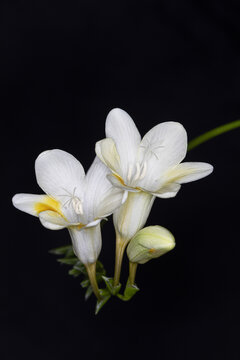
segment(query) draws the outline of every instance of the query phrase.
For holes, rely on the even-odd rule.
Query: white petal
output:
[[[135,162],[137,150],[139,144],[141,140],[141,137],[137,128],[134,122],[130,116],[124,111],[117,108],[110,111],[107,117],[106,122],[106,136],[113,139],[116,145],[117,151],[120,157],[121,161],[122,174],[119,174],[125,178],[127,176],[128,168],[129,164]]]
[[[111,214],[115,209],[121,205],[123,196],[124,194],[123,190],[114,188],[107,178],[107,174],[110,173],[108,168],[96,157],[88,172],[86,176],[86,189],[83,206],[84,206],[84,211],[86,218],[86,224],[95,220],[99,218],[105,217],[107,215]]]
[[[129,187],[123,183],[123,180],[119,177],[115,175],[110,173],[111,174],[107,174],[107,179],[110,181],[113,186],[126,191],[137,192],[140,190]]]
[[[120,158],[117,151],[116,146],[112,138],[107,138],[97,142],[95,146],[95,150],[97,155],[102,162],[114,172],[118,174],[119,173],[121,173],[120,162]]]
[[[84,189],[84,170],[81,164],[75,157],[70,154],[66,152],[61,150],[56,149],[52,150],[46,151],[40,154],[36,160],[35,165],[35,169],[36,173],[37,181],[40,187],[48,194],[54,198],[64,203],[66,199],[73,195],[73,194],[81,199]]]
[[[100,223],[96,226],[88,228],[84,228],[79,230],[75,227],[69,228],[70,235],[72,240],[73,248],[76,255],[82,263],[87,264],[94,263],[97,259],[101,250],[102,242],[101,236]]]
[[[36,206],[37,203],[44,203],[44,201],[46,197],[46,195],[39,195],[29,194],[19,193],[21,194],[17,194],[12,198],[12,202],[15,207],[20,210],[34,216],[38,216],[39,213]]]
[[[168,181],[173,181],[180,184],[191,182],[200,179],[209,175],[213,170],[213,166],[207,163],[199,162],[184,162],[171,169],[167,172],[166,176],[168,179]]]
[[[155,196],[161,198],[170,198],[175,197],[179,190],[180,190],[181,186],[180,184],[174,183],[170,183],[165,185],[158,190],[159,191],[152,194]]]
[[[124,204],[128,197],[128,191],[125,190],[124,193],[122,200],[122,204]]]
[[[99,219],[92,221],[92,222],[87,224],[85,227],[86,228],[94,227],[94,226],[98,225],[101,221],[101,219]]]
[[[139,186],[153,192],[158,189],[159,186],[158,181],[167,169],[180,163],[186,155],[187,147],[187,135],[185,129],[180,123],[174,122],[165,122],[160,124],[159,124],[150,130],[143,138],[140,145],[138,155],[138,161],[142,163],[146,162],[146,171],[145,175],[138,185]]]
[[[161,179],[162,183],[157,191],[152,195],[162,198],[167,198],[174,197],[181,188],[181,184],[197,180],[202,178],[208,175],[213,171],[213,166],[207,163],[193,162],[185,162],[173,167],[166,172]]]
[[[128,242],[135,234],[138,231],[144,226],[148,217],[154,201],[155,197],[150,194],[142,192],[137,193],[129,192],[128,197],[125,203],[114,213],[113,217],[115,229],[118,237],[119,235],[123,241]]]
[[[97,210],[97,217],[102,218],[104,218],[110,215],[120,206],[126,201],[126,199],[128,192],[124,191],[122,191],[122,189],[112,187],[104,194],[103,195],[102,200],[99,202]]]
[[[62,216],[57,213],[53,211],[44,211],[39,214],[39,219],[43,226],[51,230],[59,230],[69,226],[69,223],[64,220]]]
[[[44,194],[44,195],[25,194],[21,193],[23,194],[17,194],[13,197],[12,201],[14,206],[20,210],[32,215],[37,216],[43,211],[50,210],[58,213],[61,215],[63,215],[61,211],[61,204],[56,200]]]

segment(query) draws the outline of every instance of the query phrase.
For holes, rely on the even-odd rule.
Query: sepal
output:
[[[84,279],[86,280],[83,280],[80,284],[82,288],[85,288],[89,286],[90,284],[90,283],[89,279]]]
[[[116,296],[119,292],[121,288],[121,284],[119,283],[118,285],[114,286],[113,283],[114,282],[113,278],[109,278],[104,276],[102,276],[102,278],[104,281],[111,295]]]
[[[92,288],[93,287],[89,286],[86,291],[85,293],[85,297],[84,295],[85,298],[85,301],[87,301],[93,292]]]
[[[110,292],[109,292],[108,288],[104,289],[99,289],[100,295],[101,295],[101,299],[97,301],[95,309],[95,315],[97,315],[102,308],[110,298],[111,296]]]
[[[132,285],[130,283],[128,279],[124,292],[123,296],[122,294],[117,294],[118,298],[124,301],[128,301],[140,290],[137,286],[136,284]]]

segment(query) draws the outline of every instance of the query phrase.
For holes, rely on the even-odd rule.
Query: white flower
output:
[[[197,180],[208,175],[213,171],[213,167],[209,164],[201,162],[190,162],[180,163],[185,158],[187,150],[187,135],[183,126],[177,122],[165,122],[157,125],[150,130],[142,139],[131,117],[124,111],[120,109],[113,109],[108,115],[106,121],[106,138],[96,143],[95,151],[97,155],[106,166],[111,170],[111,174],[106,176],[115,187],[128,191],[128,197],[126,201],[120,208],[116,210],[113,216],[117,239],[116,248],[115,279],[113,284],[117,285],[120,274],[121,263],[124,250],[129,241],[144,225],[147,219],[154,201],[155,197],[166,198],[174,197],[181,188],[181,184]]]
[[[22,194],[16,194],[12,200],[15,207],[34,216],[38,216],[43,226],[52,230],[56,230],[68,228],[72,239],[73,247],[77,257],[85,264],[91,264],[95,263],[100,252],[102,239],[101,241],[100,221],[111,214],[116,208],[122,204],[123,196],[123,190],[114,188],[106,178],[108,170],[97,157],[88,171],[86,175],[80,162],[70,154],[64,151],[55,149],[41,153],[36,160],[35,165],[36,176],[38,184],[46,194],[42,195]]]
[[[128,199],[125,203],[114,215],[114,221],[117,231],[124,237],[129,239],[144,225],[152,206],[155,197],[165,198],[174,197],[181,188],[181,184],[197,180],[210,174],[213,170],[212,165],[201,162],[180,162],[185,158],[187,150],[187,135],[183,126],[177,122],[165,122],[157,125],[150,130],[142,139],[131,117],[124,111],[120,109],[113,109],[108,115],[106,121],[106,134],[107,138],[96,143],[96,154],[111,171],[108,178],[115,187],[129,191]]]

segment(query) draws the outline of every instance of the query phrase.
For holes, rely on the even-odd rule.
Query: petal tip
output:
[[[19,196],[18,195],[20,194],[15,194],[12,198],[11,200],[14,207],[15,206],[16,207]]]
[[[119,108],[115,107],[117,108],[113,108],[113,109],[109,111],[108,116],[111,115],[118,115],[124,113],[126,113],[123,109]]]
[[[47,154],[53,150],[46,150],[42,152],[37,156],[36,161],[43,156]]]

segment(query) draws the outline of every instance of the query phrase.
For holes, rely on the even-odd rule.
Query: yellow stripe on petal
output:
[[[38,214],[44,211],[51,210],[49,211],[54,211],[61,215],[63,218],[64,216],[61,211],[61,207],[60,202],[46,195],[47,196],[43,196],[40,202],[36,202],[34,205],[34,209],[37,213]]]
[[[85,224],[80,223],[76,226],[75,227],[79,230],[86,226]]]
[[[20,193],[22,194],[15,194],[12,200],[14,206],[18,209],[34,216],[39,216],[39,214],[45,211],[52,211],[56,213],[64,218],[64,216],[61,210],[61,205],[58,201],[47,195],[43,194],[42,195],[28,194]]]
[[[116,173],[112,173],[112,174],[123,186],[127,186],[124,182],[121,176],[120,176]]]

